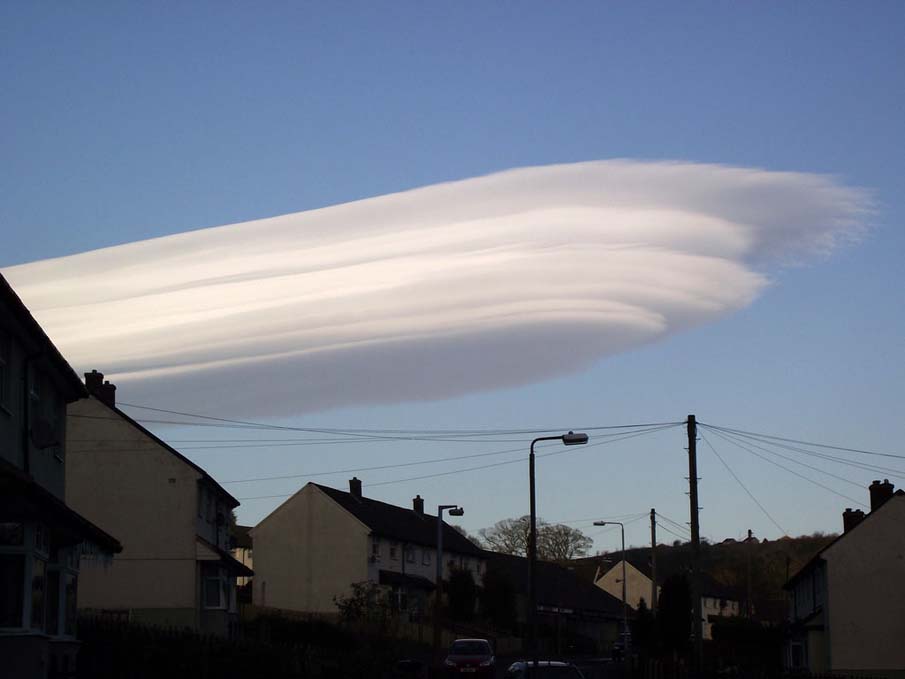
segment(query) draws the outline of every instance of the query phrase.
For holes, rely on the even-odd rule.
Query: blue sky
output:
[[[830,174],[845,184],[871,190],[875,208],[865,240],[809,265],[770,272],[772,285],[754,304],[732,316],[600,362],[590,369],[543,383],[432,402],[337,410],[285,420],[307,426],[422,428],[572,426],[679,420],[694,412],[702,421],[873,450],[900,452],[903,438],[903,214],[905,87],[905,7],[900,3],[579,3],[462,4],[428,7],[414,3],[249,4],[197,3],[165,8],[145,3],[80,5],[6,4],[0,9],[0,150],[0,219],[4,236],[0,267],[204,227],[296,212],[513,167],[611,158],[670,159]],[[679,429],[623,444],[572,452],[540,466],[539,513],[552,520],[640,513],[655,506],[681,522],[686,513],[683,435]],[[218,479],[340,469],[458,453],[448,445],[388,444],[194,454]],[[524,469],[515,466],[374,488],[372,495],[401,504],[420,492],[429,505],[455,501],[467,506],[463,524],[472,530],[527,511]],[[741,479],[791,534],[839,528],[846,501],[710,437]],[[704,446],[701,457],[703,532],[716,538],[754,532],[774,538],[778,532]],[[290,492],[295,481],[232,485],[238,498]],[[240,509],[240,519],[254,523],[279,500],[251,500]],[[866,492],[796,467],[846,494],[866,498]],[[201,437],[197,430],[159,430],[170,439]],[[392,470],[372,476],[374,482],[418,474]],[[643,520],[628,532],[630,542],[646,539]],[[604,534],[597,548],[613,548],[615,534]],[[319,480],[340,487],[348,474]],[[853,481],[870,480],[872,474],[852,471]]]

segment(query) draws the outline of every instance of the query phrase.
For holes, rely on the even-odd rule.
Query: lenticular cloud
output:
[[[602,357],[720,317],[749,304],[766,285],[768,268],[826,254],[859,231],[866,201],[862,193],[821,176],[687,163],[605,161],[521,169],[285,216],[191,232],[13,267],[4,272],[69,361],[79,370],[100,369],[113,377],[133,401],[249,415],[288,414],[347,405],[441,398],[536,381],[577,370]]]

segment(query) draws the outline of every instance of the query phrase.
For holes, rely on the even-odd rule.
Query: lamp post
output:
[[[434,621],[434,651],[438,664],[440,660],[441,631],[440,618],[440,614],[442,603],[442,586],[443,540],[443,522],[442,517],[444,510],[449,510],[449,516],[460,516],[464,515],[464,509],[454,504],[439,505],[437,515],[437,552],[435,602]]]
[[[593,525],[596,526],[619,525],[621,529],[622,549],[622,593],[623,627],[622,632],[623,650],[626,656],[628,656],[629,648],[627,621],[626,570],[625,538],[624,537],[624,523],[615,521],[595,521]]]
[[[582,445],[588,443],[588,435],[584,433],[575,433],[571,431],[566,434],[536,438],[531,442],[529,457],[530,516],[530,526],[528,550],[529,566],[529,647],[533,667],[536,671],[538,661],[536,619],[536,565],[537,555],[536,544],[537,540],[536,519],[535,472],[535,458],[534,447],[537,442],[559,440],[565,445]]]

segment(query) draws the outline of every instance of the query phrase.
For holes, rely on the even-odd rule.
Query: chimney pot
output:
[[[875,511],[894,495],[894,485],[889,482],[886,478],[882,483],[878,480],[874,480],[869,487],[871,511]]]
[[[862,510],[852,510],[851,508],[847,508],[843,514],[843,524],[844,532],[846,533],[859,524],[864,519],[865,515]]]
[[[104,374],[96,370],[93,370],[89,373],[85,373],[85,382],[88,392],[96,398],[110,407],[115,408],[115,394],[116,386],[108,381],[104,381]]]
[[[349,482],[350,492],[352,496],[358,499],[362,499],[362,485],[361,481],[357,477],[353,477]]]
[[[413,500],[413,511],[420,515],[424,516],[424,502],[419,493]]]

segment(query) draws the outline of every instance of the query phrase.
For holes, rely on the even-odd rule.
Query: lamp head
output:
[[[463,516],[464,514],[464,509],[460,507],[456,507],[449,510],[449,515],[452,516]]]
[[[588,435],[585,433],[575,433],[571,431],[561,437],[564,445],[582,445],[587,443],[589,439]]]

